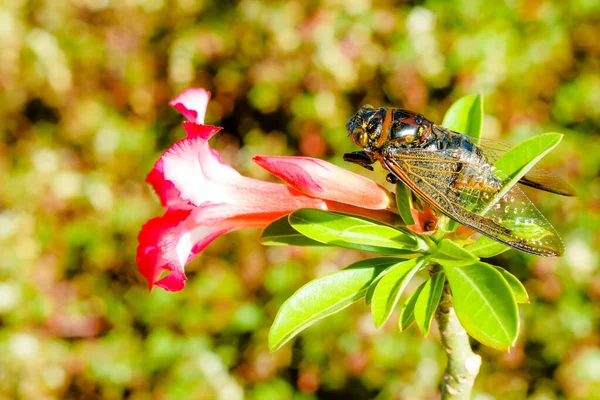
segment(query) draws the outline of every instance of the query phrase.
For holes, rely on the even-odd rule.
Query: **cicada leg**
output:
[[[373,167],[371,165],[377,160],[371,154],[363,151],[356,151],[358,152],[346,153],[343,157],[344,161],[352,162],[361,166],[369,170],[373,171]]]
[[[388,173],[386,177],[386,181],[392,184],[396,184],[399,180],[398,179],[394,174],[390,173]]]

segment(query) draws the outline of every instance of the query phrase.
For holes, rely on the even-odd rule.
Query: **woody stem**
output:
[[[436,314],[436,318],[441,336],[441,341],[447,356],[448,361],[444,375],[442,386],[442,400],[463,400],[471,399],[471,392],[481,364],[481,357],[472,351],[469,341],[469,337],[459,321],[453,307],[452,296],[447,282],[446,282]]]

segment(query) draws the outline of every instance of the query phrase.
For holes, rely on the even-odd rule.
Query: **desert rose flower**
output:
[[[307,157],[263,156],[254,156],[253,161],[294,188],[308,195],[327,200],[340,201],[354,206],[376,210],[387,209],[390,205],[390,193],[374,182],[362,176],[321,160]]]
[[[155,286],[171,291],[182,290],[186,279],[184,267],[210,243],[219,236],[236,229],[266,226],[275,219],[301,208],[313,208],[358,214],[384,221],[395,220],[393,196],[384,188],[368,179],[321,160],[303,157],[256,156],[253,161],[289,184],[266,182],[242,176],[233,168],[222,161],[219,152],[211,148],[207,141],[221,129],[203,124],[210,93],[202,89],[188,89],[169,103],[188,119],[183,125],[187,135],[163,154],[148,175],[147,180],[154,188],[166,210],[165,214],[146,223],[140,232],[137,260],[139,270],[148,281],[150,289]]]

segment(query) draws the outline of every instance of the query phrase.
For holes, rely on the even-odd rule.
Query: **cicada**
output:
[[[347,122],[347,131],[355,144],[364,150],[345,154],[343,158],[373,171],[372,164],[378,161],[389,171],[388,180],[394,181],[399,179],[432,208],[454,220],[480,233],[521,251],[553,258],[564,253],[564,244],[554,228],[516,184],[508,188],[510,178],[494,167],[494,155],[474,143],[472,138],[435,124],[417,113],[408,110],[393,108],[376,108],[366,104]],[[536,169],[525,176],[518,182],[535,188],[571,197],[576,193],[566,182]]]

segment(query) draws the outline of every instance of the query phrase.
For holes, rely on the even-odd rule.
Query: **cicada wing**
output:
[[[576,192],[574,188],[562,179],[554,175],[546,169],[535,164],[519,181],[519,183],[528,186],[541,190],[565,196],[575,196]],[[456,134],[468,139],[477,146],[483,153],[492,165],[504,154],[511,149],[511,145],[501,140],[481,138],[473,138],[467,135],[452,131],[444,127],[435,124],[433,129],[448,134]]]
[[[538,189],[557,194],[565,196],[576,196],[576,192],[574,188],[562,179],[553,175],[546,170],[540,167],[534,166],[531,170],[520,179],[518,183],[523,184]]]
[[[555,230],[522,191],[516,185],[506,191],[502,184],[509,179],[497,176],[493,169],[487,163],[483,165],[464,163],[457,168],[457,161],[443,152],[422,150],[406,150],[382,159],[386,168],[404,182],[434,208],[458,222],[483,234],[519,250],[543,256],[558,256],[564,252],[564,244]]]
[[[565,196],[575,196],[576,192],[574,188],[565,181],[550,172],[546,169],[536,164],[518,181],[518,183],[541,190]],[[496,140],[481,138],[478,146],[482,151],[490,163],[494,164],[499,158],[511,148],[509,144]]]
[[[519,187],[515,185],[512,187],[491,206],[491,208],[482,214],[486,218],[501,226],[508,228],[511,232],[509,236],[508,240],[516,240],[517,243],[507,243],[511,246],[527,252],[544,256],[555,257],[564,254],[564,243],[554,228],[537,208]]]

